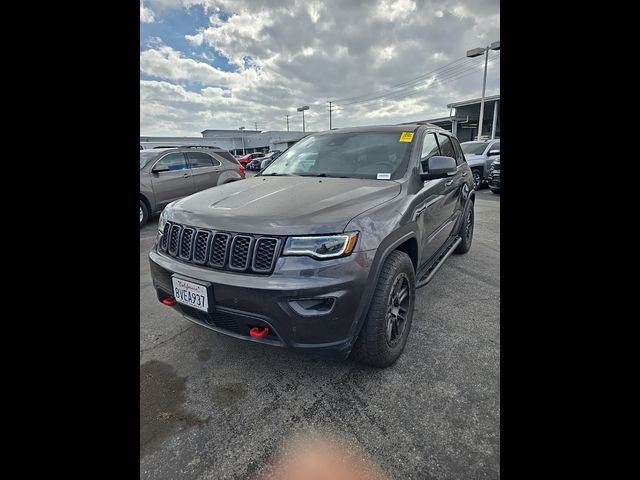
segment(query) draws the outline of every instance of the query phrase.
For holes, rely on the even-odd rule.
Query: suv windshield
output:
[[[488,145],[486,142],[466,142],[461,144],[462,151],[466,154],[474,154],[481,155],[484,151]]]
[[[312,135],[301,140],[281,155],[260,174],[263,175],[290,175],[378,179],[378,174],[390,174],[391,179],[401,178],[405,172],[412,143],[400,141],[402,132],[397,132],[366,132],[344,133],[334,132],[327,134]]]
[[[140,170],[144,168],[147,164],[147,163],[158,155],[158,153],[156,152],[145,152],[141,151],[140,154]]]

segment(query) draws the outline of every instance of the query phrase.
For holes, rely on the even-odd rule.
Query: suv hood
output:
[[[401,185],[394,181],[321,177],[265,177],[245,179],[216,187],[195,194],[173,203],[166,213],[168,220],[188,225],[235,232],[272,235],[317,234],[341,233],[351,219],[369,209],[391,200],[401,192]]]
[[[488,158],[483,155],[471,154],[465,154],[465,158],[467,162],[470,166],[476,166],[483,165],[486,159]]]

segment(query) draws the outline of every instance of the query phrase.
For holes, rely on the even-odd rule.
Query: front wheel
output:
[[[403,352],[406,344],[412,321],[415,299],[415,275],[412,262],[406,253],[399,251],[394,251],[388,256],[383,265],[368,313],[361,331],[354,346],[353,355],[355,359],[370,366],[382,368],[388,367],[394,364]]]
[[[474,184],[474,189],[477,190],[482,186],[482,171],[479,169],[472,169],[472,172]]]

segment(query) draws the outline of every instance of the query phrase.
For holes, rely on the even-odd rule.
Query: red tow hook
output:
[[[262,329],[261,331],[259,327],[252,327],[249,332],[252,337],[260,339],[265,338],[269,333],[269,329],[268,327],[264,327],[263,331]]]
[[[163,300],[162,301],[163,304],[169,306],[173,306],[177,303],[176,299],[172,296],[168,297]]]

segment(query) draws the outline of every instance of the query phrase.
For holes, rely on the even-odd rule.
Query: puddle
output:
[[[150,454],[159,448],[164,441],[179,431],[193,427],[206,424],[207,420],[200,419],[183,408],[186,400],[185,385],[187,377],[179,377],[171,365],[156,360],[152,360],[140,366],[140,457]]]

